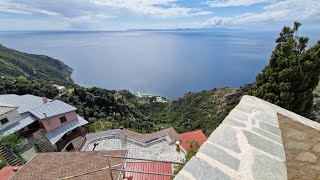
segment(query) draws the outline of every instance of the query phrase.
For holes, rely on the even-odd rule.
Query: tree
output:
[[[273,52],[269,63],[257,77],[256,80],[256,89],[253,93],[253,95],[280,106],[284,108],[302,115],[308,117],[310,116],[312,108],[313,97],[312,93],[318,84],[320,73],[320,41],[318,41],[316,45],[306,50],[308,38],[304,37],[299,37],[297,34],[298,30],[301,25],[299,22],[295,22],[293,28],[285,26],[280,34],[280,36],[276,41],[277,45]]]
[[[18,134],[14,133],[15,134],[3,135],[0,137],[0,143],[4,146],[8,148],[10,148],[14,150],[14,151],[18,151],[17,150],[22,141],[21,137]]]

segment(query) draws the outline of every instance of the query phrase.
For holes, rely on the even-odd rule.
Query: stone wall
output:
[[[0,120],[6,118],[7,118],[9,122],[3,125],[0,122],[0,128],[6,127],[7,126],[11,124],[16,121],[21,119],[21,117],[17,110],[18,109],[13,109],[15,110],[12,110],[4,114],[0,115]]]
[[[310,127],[302,124],[282,115],[279,115],[279,119],[280,127],[286,155],[286,161],[288,176],[288,180],[313,179],[320,179],[320,131]]]
[[[229,180],[233,179],[244,180],[283,180],[287,179],[287,174],[285,161],[286,161],[284,148],[282,142],[278,119],[276,111],[270,108],[269,104],[257,98],[249,96],[244,96],[238,105],[230,113],[224,120],[220,126],[212,133],[208,139],[200,148],[198,152],[184,167],[175,178],[175,180],[196,179],[202,180],[209,179]]]
[[[175,178],[175,180],[196,179],[218,179],[223,180],[227,179],[244,180],[263,180],[310,179],[320,179],[320,124],[275,105],[255,97],[249,96],[244,96],[239,103],[224,120],[220,126],[213,132],[205,143],[200,148],[198,152],[184,167]]]

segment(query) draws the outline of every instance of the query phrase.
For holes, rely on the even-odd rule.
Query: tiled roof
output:
[[[180,138],[176,131],[172,128],[166,128],[168,129],[161,130],[153,133],[147,134],[143,134],[132,131],[126,129],[126,135],[131,138],[135,139],[142,142],[147,142],[161,137],[168,136],[172,139],[178,141],[180,141]]]
[[[13,176],[12,176],[11,180],[48,180],[61,179],[66,177],[75,176],[73,179],[90,180],[111,180],[109,171],[105,169],[100,171],[92,172],[99,169],[108,167],[107,155],[114,156],[120,156],[124,157],[126,155],[126,151],[96,151],[92,152],[65,152],[43,153],[38,153]],[[111,161],[111,166],[120,169],[123,163],[123,159],[117,158],[113,158]],[[114,179],[117,179],[119,175],[119,172],[113,170],[113,175]],[[76,176],[78,175],[87,172],[87,174],[81,176]]]
[[[77,119],[66,123],[59,127],[53,130],[46,133],[45,135],[50,142],[50,143],[54,145],[57,141],[58,142],[61,137],[68,132],[78,127],[82,126],[89,123],[87,121],[81,117],[77,115]]]
[[[201,130],[197,130],[197,131],[188,132],[179,134],[179,136],[181,139],[181,146],[186,150],[190,149],[189,148],[190,142],[195,141],[201,146],[207,139],[206,137]]]
[[[278,114],[281,114],[292,119],[294,121],[309,127],[319,132],[320,130],[320,124],[303,117],[280,107],[252,96],[244,96],[236,107],[229,114],[218,128],[213,132],[205,143],[201,147],[195,156],[189,161],[175,178],[176,180],[193,179],[234,179],[245,180],[250,179],[279,180],[283,180],[287,179],[286,155],[281,134],[281,130],[279,126],[279,118]],[[305,157],[301,158],[307,161],[310,156]]]
[[[65,113],[77,110],[78,109],[70,105],[59,100],[54,100],[54,101],[46,103],[41,106],[37,108],[31,109],[30,112],[31,113],[35,116],[40,119],[43,119],[47,117],[50,117]],[[46,116],[43,114],[46,113]]]
[[[20,166],[9,166],[2,168],[0,171],[0,180],[8,180],[11,176],[15,174],[16,170],[15,172],[14,168],[18,168],[19,170]]]
[[[20,130],[34,122],[38,120],[34,117],[35,116],[29,115],[25,117],[20,120],[16,121],[0,130],[0,133],[3,134],[11,134],[16,132]]]
[[[171,163],[155,162],[126,162],[125,165],[125,169],[127,170],[138,171],[149,172],[153,172],[167,174],[172,174],[173,172],[172,164]],[[150,174],[135,173],[131,172],[126,172],[125,175],[126,178],[131,177],[133,177],[133,180],[171,180],[171,177],[169,176],[165,176]]]

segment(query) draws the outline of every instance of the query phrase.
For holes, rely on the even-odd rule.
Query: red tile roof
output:
[[[125,165],[125,169],[128,170],[141,171],[148,172],[152,172],[168,174],[172,174],[173,172],[171,163],[155,162],[127,162]],[[171,180],[171,177],[169,176],[165,176],[150,174],[134,173],[130,172],[126,172],[125,175],[126,178],[133,177],[132,179],[135,180]]]
[[[182,140],[181,145],[185,150],[188,150],[189,148],[189,143],[194,140],[198,142],[200,146],[208,139],[206,137],[201,130],[197,130],[197,131],[188,132],[179,134],[179,135],[181,139]]]
[[[8,180],[12,175],[16,173],[16,171],[14,171],[14,168],[17,167],[19,170],[20,166],[8,166],[0,170],[0,180]]]

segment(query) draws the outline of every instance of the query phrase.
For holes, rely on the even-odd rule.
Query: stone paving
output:
[[[283,180],[288,179],[285,149],[283,144],[281,128],[279,127],[278,114],[282,114],[290,118],[294,121],[302,124],[311,128],[316,132],[320,132],[320,124],[289,111],[255,97],[249,96],[244,96],[234,110],[232,110],[219,127],[215,130],[204,144],[200,148],[198,152],[184,167],[175,178],[176,180],[195,179],[204,180],[217,179],[221,180],[230,179],[250,180],[254,179],[261,180]],[[299,161],[310,161],[314,163],[318,162],[320,157],[317,157],[320,146],[313,145],[313,150],[311,150],[312,147],[299,142],[291,144],[288,142],[287,146],[304,151],[294,157]],[[320,177],[312,176],[316,179]],[[317,165],[312,167],[319,168]]]
[[[95,143],[100,143],[98,144],[100,145],[96,146],[95,151],[112,150],[127,150],[128,152],[127,157],[136,158],[141,158],[153,160],[161,160],[178,162],[182,162],[185,156],[185,155],[182,151],[178,152],[176,151],[176,147],[174,144],[170,144],[165,140],[157,141],[157,142],[144,147],[135,143],[134,142],[129,140],[125,143],[124,142],[121,138],[115,137],[108,137],[106,138],[101,139],[93,141],[92,141],[86,146],[84,150],[87,151],[92,151],[94,142]]]

